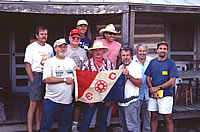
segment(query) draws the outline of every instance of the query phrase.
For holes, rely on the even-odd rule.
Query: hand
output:
[[[107,107],[110,106],[112,102],[106,102],[105,104]]]
[[[127,77],[129,77],[129,71],[127,69],[123,69],[123,74]]]
[[[154,99],[158,99],[159,97],[157,92],[153,92],[155,93],[152,93]]]
[[[93,107],[94,105],[94,103],[89,103],[88,106]]]
[[[73,70],[76,71],[76,70],[80,70],[81,69],[77,66],[74,66]]]
[[[70,78],[72,77],[67,77],[66,80],[66,84],[70,84],[74,83],[74,79]]]
[[[160,88],[158,85],[157,87],[153,87],[149,88],[150,92],[153,93],[159,90]]]

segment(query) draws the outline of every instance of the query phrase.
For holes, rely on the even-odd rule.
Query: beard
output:
[[[58,55],[64,57],[67,55],[67,52],[61,53],[63,52],[59,52]]]
[[[130,64],[131,60],[125,59],[121,61],[123,62],[122,63],[126,65]]]

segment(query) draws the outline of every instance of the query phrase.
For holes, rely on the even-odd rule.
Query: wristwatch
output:
[[[162,90],[162,85],[159,86],[160,90]]]
[[[64,82],[66,82],[66,78],[64,78]]]
[[[129,78],[128,76],[127,79],[131,79],[132,78],[129,74]]]

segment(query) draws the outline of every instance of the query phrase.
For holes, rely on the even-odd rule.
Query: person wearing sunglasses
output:
[[[103,43],[103,47],[104,46],[108,47],[108,52],[103,55],[103,58],[108,60],[112,62],[114,65],[116,69],[117,69],[121,62],[120,57],[120,52],[121,44],[119,42],[115,41],[115,39],[116,35],[120,33],[121,32],[116,30],[114,25],[113,24],[109,24],[104,28],[102,28],[99,32],[99,34],[103,36],[103,39],[97,40],[95,42],[99,41]],[[107,120],[107,125],[110,126],[110,121],[112,113],[113,104],[111,104],[109,110],[109,112]],[[92,122],[94,124],[95,124],[93,120]],[[110,129],[110,128],[111,127],[107,128]]]
[[[121,32],[116,30],[114,25],[112,24],[108,24],[107,26],[99,31],[99,34],[103,36],[103,39],[97,40],[95,41],[100,41],[104,44],[103,45],[108,47],[109,49],[109,50],[105,55],[104,53],[103,58],[107,59],[112,62],[115,66],[117,69],[120,64],[119,60],[121,59],[119,59],[121,44],[119,42],[115,41],[115,39],[116,35],[120,33]]]
[[[86,51],[84,49],[79,47],[81,36],[81,34],[79,30],[78,29],[74,29],[72,30],[71,30],[68,38],[70,43],[67,49],[67,51],[68,51],[66,56],[73,59],[78,67],[81,69],[83,65],[84,62],[88,60],[88,58],[86,54]],[[81,105],[83,105],[79,102],[74,102],[74,113],[73,117],[72,132],[78,132],[77,126],[80,118]]]
[[[88,55],[90,55],[88,53],[88,49],[91,47],[92,43],[90,39],[86,36],[87,28],[88,30],[88,22],[84,19],[79,19],[77,22],[76,27],[80,32],[80,40],[79,47],[85,50]],[[67,38],[66,41],[68,43],[70,43],[69,38]]]

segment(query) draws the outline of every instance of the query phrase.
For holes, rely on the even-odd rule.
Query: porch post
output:
[[[122,14],[121,29],[121,34],[122,38],[121,43],[123,46],[124,44],[129,42],[129,13],[127,12]]]
[[[129,35],[130,41],[129,39],[130,47],[134,48],[134,39],[135,25],[135,12],[134,11],[130,11],[130,30]]]
[[[196,59],[199,60],[200,60],[200,24],[198,24],[197,27],[197,36],[196,49]]]

